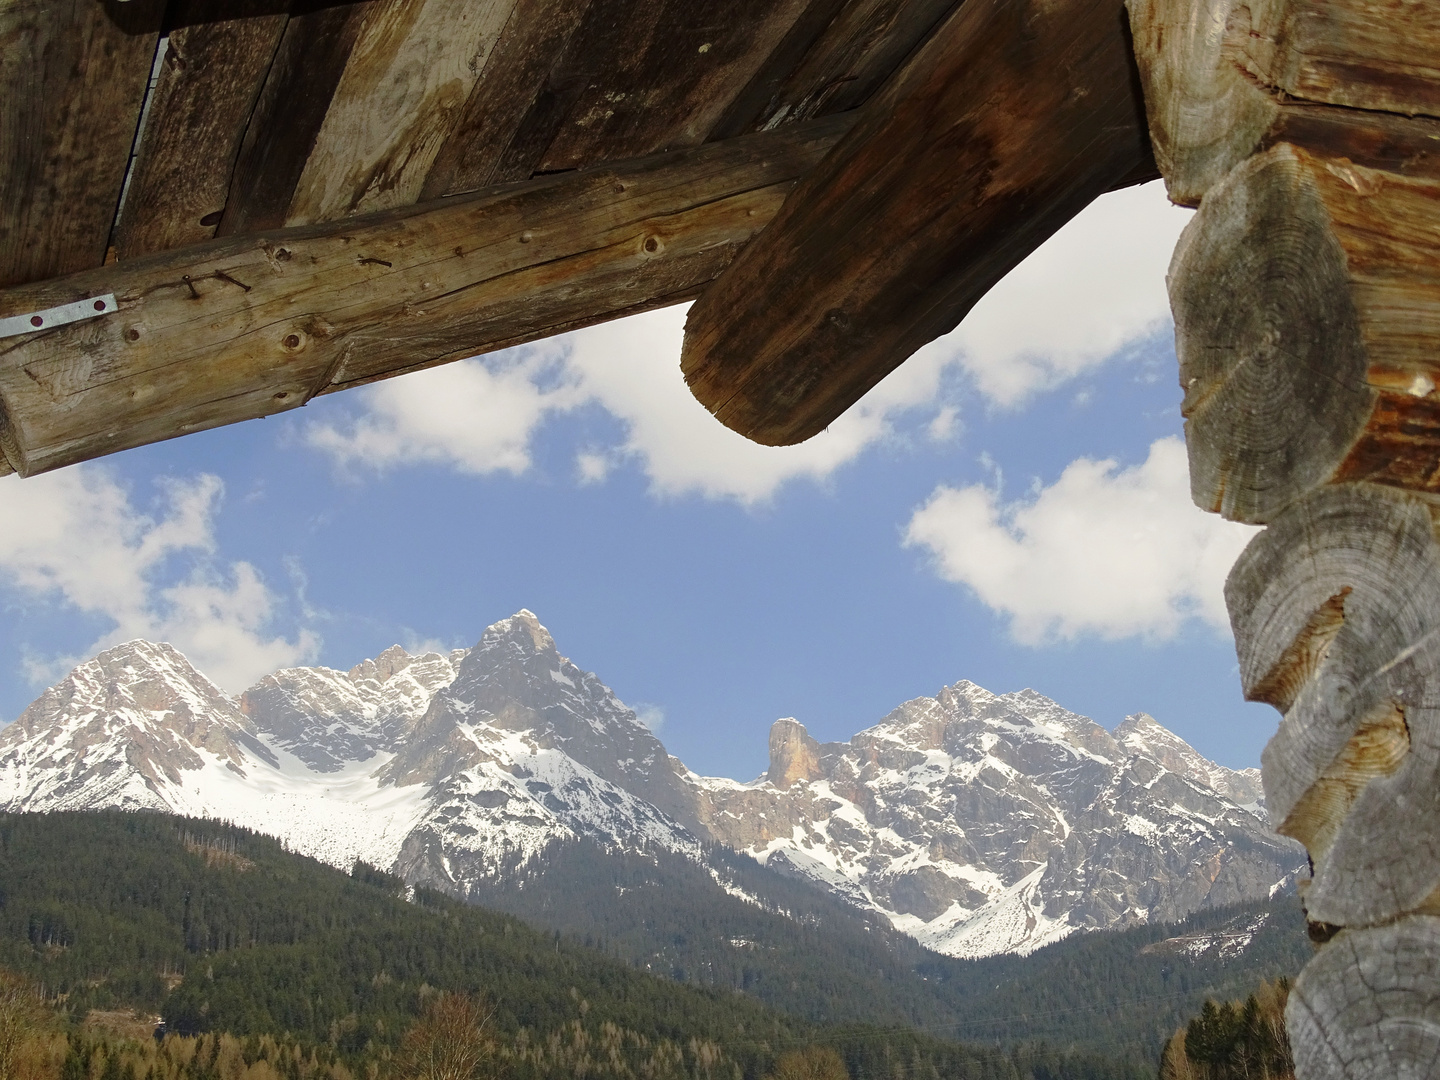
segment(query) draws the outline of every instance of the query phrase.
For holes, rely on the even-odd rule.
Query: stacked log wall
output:
[[[1319,953],[1298,980],[1286,1014],[1299,1078],[1422,1077],[1440,1060],[1440,392],[1440,7],[1410,0],[1130,0],[1131,22],[1156,157],[1173,201],[1200,207],[1177,247],[1169,278],[1194,498],[1198,506],[1234,520],[1266,525],[1233,568],[1226,591],[1246,698],[1271,703],[1283,716],[1262,760],[1267,804],[1279,831],[1306,844],[1314,871],[1302,894]]]

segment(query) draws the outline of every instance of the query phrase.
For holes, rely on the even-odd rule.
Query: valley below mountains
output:
[[[1162,922],[1276,894],[1304,872],[1303,848],[1270,832],[1256,770],[1234,772],[1209,761],[1146,714],[1131,715],[1113,733],[1030,690],[998,695],[965,680],[908,702],[847,742],[818,744],[795,719],[779,720],[771,730],[769,771],[750,783],[697,775],[676,759],[599,678],[567,660],[533,613],[523,611],[488,628],[472,649],[413,655],[396,646],[346,672],[318,667],[281,669],[233,699],[168,645],[132,640],[81,664],[0,732],[0,810],[19,812],[108,809],[154,810],[227,821],[279,837],[290,849],[346,870],[358,860],[454,896],[518,910],[541,921],[565,874],[586,882],[586,916],[617,930],[602,908],[623,906],[634,866],[661,868],[732,902],[793,919],[812,909],[792,889],[813,887],[883,934],[899,933],[955,958],[1027,952],[1080,931]]]

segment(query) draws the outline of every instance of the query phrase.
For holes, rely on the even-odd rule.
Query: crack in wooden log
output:
[[[1286,1017],[1298,1078],[1385,1078],[1389,1080],[1421,1080],[1432,1076],[1440,1050],[1440,920],[1435,916],[1413,915],[1386,926],[1341,932],[1304,968],[1289,996]]]
[[[221,240],[120,263],[96,271],[0,291],[0,312],[36,310],[52,299],[115,292],[120,306],[115,315],[16,339],[0,352],[0,393],[14,434],[16,471],[27,475],[174,435],[294,408],[318,394],[693,297],[774,214],[793,185],[845,131],[852,119],[839,117],[593,170],[586,170],[338,223]]]

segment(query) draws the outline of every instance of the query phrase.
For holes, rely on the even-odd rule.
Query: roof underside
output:
[[[8,0],[0,15],[0,320],[112,294],[116,302],[94,318],[0,338],[0,469],[26,475],[176,434],[295,407],[321,393],[697,296],[777,214],[796,182],[809,175],[957,13],[954,0],[363,0],[354,4],[259,0]],[[1080,200],[1154,169],[1138,155]]]

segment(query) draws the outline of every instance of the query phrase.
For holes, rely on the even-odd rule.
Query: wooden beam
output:
[[[109,292],[118,297],[118,313],[0,341],[0,448],[14,471],[29,475],[145,443],[301,406],[312,396],[452,359],[470,356],[694,296],[777,211],[795,181],[820,160],[851,122],[840,117],[607,167],[563,175],[331,224],[225,239],[0,292],[0,315],[15,315]]]
[[[203,0],[186,0],[171,14],[183,24],[171,31],[137,147],[132,175],[115,230],[116,255],[123,260],[212,238],[226,204],[231,175],[250,119],[288,18],[271,0],[238,0],[223,20],[193,21],[213,5]]]
[[[1128,49],[1124,13],[1117,0],[966,0],[863,112],[854,130],[795,191],[773,224],[691,308],[681,366],[694,393],[724,424],[761,443],[784,446],[814,436],[920,346],[949,331],[993,285],[1088,203],[1148,161],[1148,142]]]
[[[99,3],[94,0],[14,0],[0,5],[0,285],[38,280],[103,264],[124,176],[157,45],[165,0]]]
[[[1277,128],[1289,126],[1288,139],[1296,142],[1305,123],[1293,116],[1321,104],[1340,108],[1328,118],[1330,139],[1342,137],[1336,129],[1345,124],[1365,132],[1373,123],[1372,112],[1440,118],[1440,9],[1422,0],[1152,0],[1127,0],[1156,158],[1174,202],[1197,206],[1206,191],[1255,150],[1276,139]]]
[[[1361,479],[1440,494],[1440,279],[1440,180],[1407,178],[1280,145],[1243,163],[1209,193],[1178,245],[1169,279],[1194,496],[1197,505],[1236,520],[1263,524],[1307,492],[1326,482]]]

